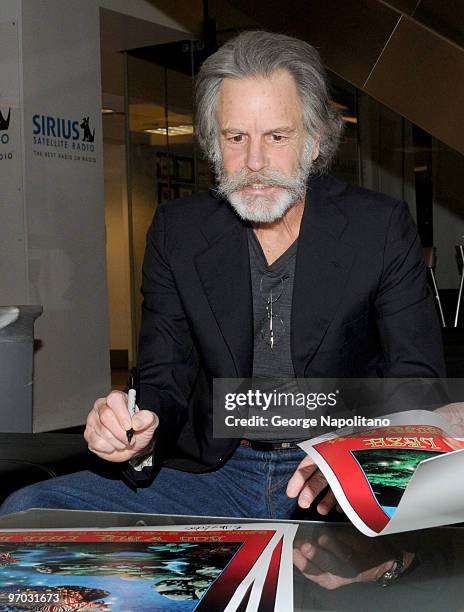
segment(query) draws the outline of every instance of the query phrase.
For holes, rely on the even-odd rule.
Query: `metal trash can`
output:
[[[43,311],[42,306],[0,306],[0,432],[17,433],[31,433],[33,426],[32,410],[33,396],[33,359],[34,337],[34,321]]]

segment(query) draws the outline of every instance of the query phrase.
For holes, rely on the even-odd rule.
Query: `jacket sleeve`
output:
[[[159,205],[152,224],[148,232],[142,272],[142,291],[143,297],[141,329],[139,339],[137,362],[137,403],[139,408],[151,410],[159,416],[159,425],[155,433],[152,468],[145,468],[140,473],[130,468],[125,472],[126,479],[140,483],[148,478],[152,479],[161,466],[162,462],[174,445],[187,418],[189,398],[198,369],[197,356],[182,303],[168,259],[168,237],[166,232],[164,207]]]
[[[385,364],[380,375],[385,378],[408,378],[416,381],[401,385],[403,400],[399,409],[426,407],[430,408],[441,404],[447,399],[442,384],[438,381],[418,380],[445,377],[445,369],[442,338],[434,303],[427,281],[425,262],[416,227],[405,202],[397,202],[391,213],[383,253],[383,269],[378,288],[375,303],[378,320],[378,328],[384,355]]]

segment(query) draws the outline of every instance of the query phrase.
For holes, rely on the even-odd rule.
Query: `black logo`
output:
[[[1,111],[0,112],[0,131],[4,131],[9,129],[10,120],[11,112],[11,108],[9,108],[7,117],[5,118],[3,115]]]
[[[91,132],[89,125],[89,117],[83,117],[80,127],[83,129],[83,136],[82,140],[85,142],[94,142],[95,131],[95,127]]]

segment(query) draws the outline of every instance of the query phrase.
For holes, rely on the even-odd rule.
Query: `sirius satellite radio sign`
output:
[[[83,116],[79,119],[73,119],[40,114],[33,114],[32,119],[32,142],[34,155],[45,158],[65,160],[79,162],[96,163],[95,128],[90,116]]]

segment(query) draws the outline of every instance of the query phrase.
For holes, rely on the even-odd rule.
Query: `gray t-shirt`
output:
[[[258,385],[261,390],[272,391],[276,389],[280,392],[296,392],[296,380],[283,381],[280,379],[294,379],[295,375],[291,354],[290,335],[292,300],[296,256],[298,243],[297,239],[276,261],[269,265],[254,231],[250,227],[248,235],[254,321],[253,379],[260,379]],[[255,431],[251,437],[276,442],[289,441],[288,437],[283,438],[281,432],[259,434]],[[268,386],[263,379],[269,379]],[[244,438],[249,436],[244,432]]]
[[[268,265],[260,244],[252,228],[248,228],[248,239],[252,288],[254,323],[254,339],[253,378],[291,378],[295,376],[291,355],[290,340],[290,333],[292,298],[296,255],[297,251],[297,240],[272,264]]]

